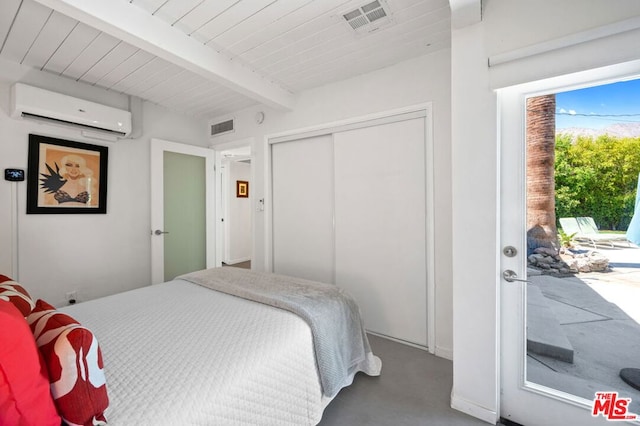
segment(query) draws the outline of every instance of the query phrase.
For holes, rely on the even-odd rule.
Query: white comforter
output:
[[[67,307],[62,309],[94,332],[101,346],[104,360],[110,406],[105,414],[110,425],[306,425],[319,423],[324,408],[329,401],[322,397],[309,326],[300,318],[289,312],[214,291],[180,280],[169,282]]]
[[[323,388],[323,395],[332,398],[345,386],[349,386],[356,372],[362,371],[369,375],[380,375],[381,360],[372,353],[362,322],[359,309],[354,299],[339,286],[288,276],[236,268],[219,267],[203,270],[180,276],[179,278],[218,291],[289,311],[304,319],[311,329],[320,382]]]

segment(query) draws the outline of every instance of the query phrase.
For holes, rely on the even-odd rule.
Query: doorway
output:
[[[156,139],[151,139],[151,249],[152,283],[156,284],[170,280],[179,275],[201,269],[214,267],[216,263],[214,224],[214,197],[213,193],[214,181],[214,158],[213,151],[207,148]]]
[[[251,269],[252,265],[254,238],[253,234],[254,178],[252,159],[252,140],[245,140],[213,147],[216,151],[216,174],[219,179],[219,204],[217,221],[219,233],[217,244],[221,261],[223,266],[232,266]]]
[[[543,334],[548,334],[555,325],[548,322],[553,318],[549,305],[558,307],[559,300],[545,302],[545,291],[571,288],[570,284],[543,289],[535,287],[539,279],[530,274],[527,265],[528,249],[527,239],[527,147],[525,139],[527,99],[625,78],[625,67],[620,66],[593,70],[499,90],[501,155],[500,159],[501,217],[501,251],[500,264],[503,277],[501,281],[501,415],[506,419],[520,423],[560,425],[570,423],[589,425],[607,423],[604,413],[605,400],[596,403],[598,392],[617,392],[622,389],[610,388],[605,384],[586,381],[573,381],[573,386],[568,386],[570,379],[562,374],[540,375],[541,369],[553,369],[551,363],[539,363],[540,359],[531,358],[531,341],[536,332],[535,315],[546,323],[541,328]],[[609,349],[615,351],[615,345],[603,341],[599,356],[606,357]],[[598,313],[580,309],[573,314],[592,315],[592,321]],[[596,415],[592,415],[594,408],[601,407]],[[576,300],[573,296],[568,302],[575,304]],[[637,65],[632,72],[638,73]],[[600,368],[594,364],[591,369]]]

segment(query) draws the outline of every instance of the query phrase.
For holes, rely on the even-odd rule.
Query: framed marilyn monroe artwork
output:
[[[27,214],[106,213],[108,149],[107,147],[29,134],[29,145],[27,183]]]

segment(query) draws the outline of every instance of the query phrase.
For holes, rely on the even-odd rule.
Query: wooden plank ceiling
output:
[[[269,84],[287,93],[295,93],[378,69],[450,46],[450,12],[448,0],[378,0],[388,17],[355,31],[343,15],[376,0],[110,0],[138,15],[143,11],[168,29],[175,29],[210,49],[211,53],[234,65],[240,64]],[[139,97],[181,113],[203,118],[210,118],[230,113],[261,102],[261,98],[222,79],[216,79],[168,56],[155,54],[124,37],[117,37],[79,20],[43,5],[44,0],[1,0],[0,5],[0,58],[114,91]]]

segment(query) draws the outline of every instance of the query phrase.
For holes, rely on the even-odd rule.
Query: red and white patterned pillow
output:
[[[48,369],[52,395],[60,415],[69,426],[106,424],[104,413],[109,404],[101,350],[93,333],[68,315],[58,311],[52,306],[42,300],[38,300],[34,309],[27,319]]]
[[[20,285],[5,275],[0,275],[0,300],[8,301],[15,305],[25,318],[34,308],[35,304],[28,292]]]
[[[46,369],[43,365],[31,331],[23,315],[13,304],[6,301],[0,300],[0,425],[25,425],[60,426],[60,418],[57,413],[51,396],[49,382]]]

